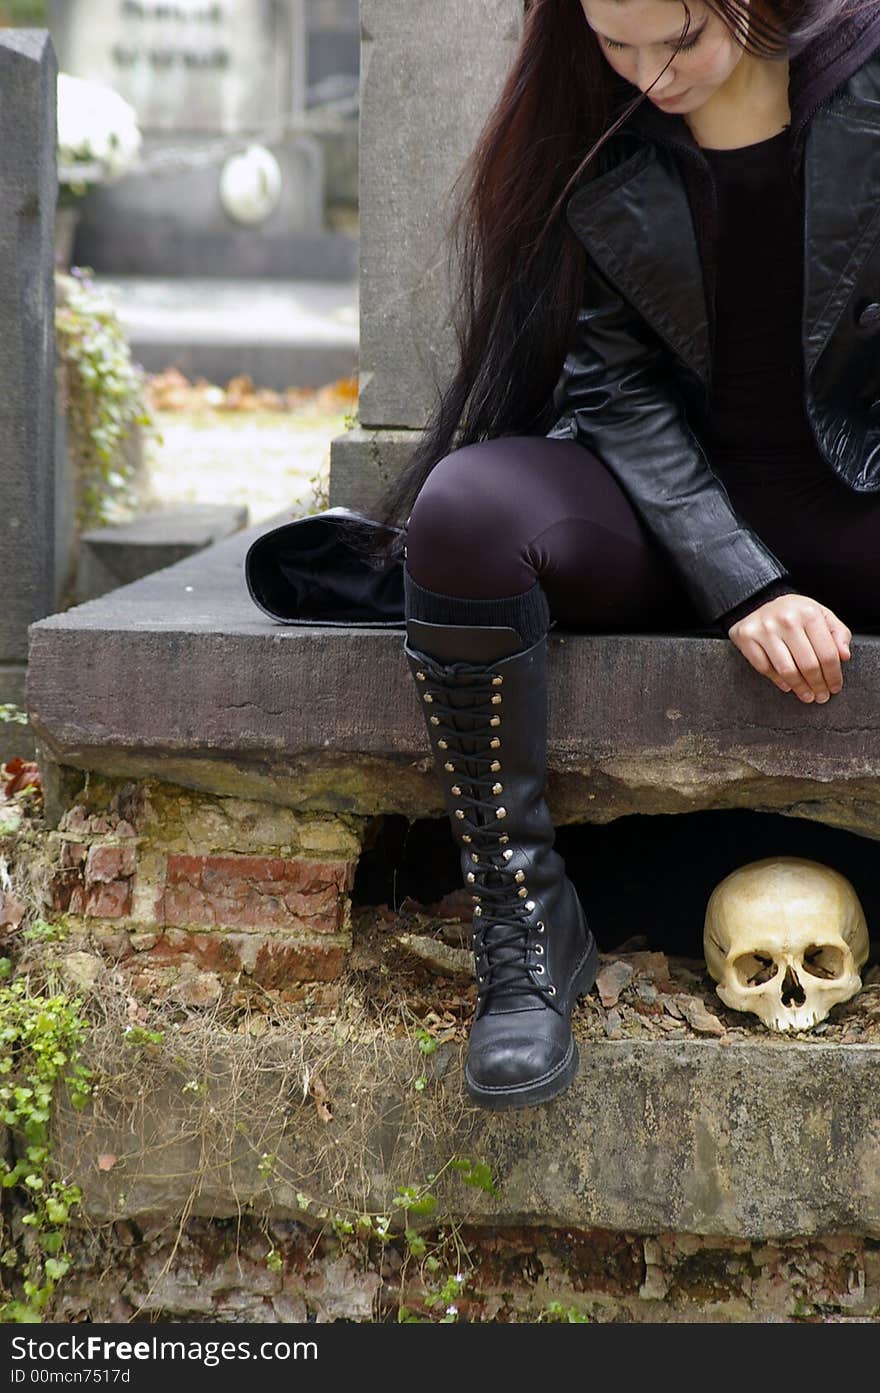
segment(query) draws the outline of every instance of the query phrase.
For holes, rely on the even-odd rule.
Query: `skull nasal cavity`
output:
[[[791,966],[786,970],[781,992],[782,1005],[789,1006],[795,1005],[800,1006],[806,1001],[805,993]]]

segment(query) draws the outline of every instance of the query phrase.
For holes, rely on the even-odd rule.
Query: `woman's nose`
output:
[[[662,93],[670,84],[674,84],[674,76],[669,67],[661,73],[663,65],[661,60],[654,58],[639,58],[637,60],[637,70],[636,83],[640,90],[644,92],[651,88],[654,93]]]

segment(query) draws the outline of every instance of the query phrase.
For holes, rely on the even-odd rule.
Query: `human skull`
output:
[[[869,955],[869,941],[864,912],[851,882],[840,873],[819,863],[796,857],[772,857],[741,866],[716,885],[707,904],[704,928],[704,954],[719,997],[731,1009],[756,1014],[771,1030],[807,1030],[825,1018],[833,1005],[851,998],[861,987],[860,969]]]

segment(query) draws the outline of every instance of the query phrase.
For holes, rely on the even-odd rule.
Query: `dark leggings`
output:
[[[645,529],[611,472],[590,452],[574,441],[517,435],[465,446],[442,459],[430,473],[414,504],[406,529],[407,567],[418,585],[443,595],[471,599],[497,599],[525,593],[539,580],[547,597],[552,619],[565,628],[599,631],[712,630],[708,620],[700,616],[673,567]],[[788,476],[777,484],[728,488],[734,507],[789,569],[797,589],[831,608],[852,629],[880,625],[880,495],[855,495],[828,472],[811,470],[799,480]]]

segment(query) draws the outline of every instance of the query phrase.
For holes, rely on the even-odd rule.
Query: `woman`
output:
[[[750,665],[795,700],[823,703],[840,690],[853,626],[875,625],[880,612],[880,487],[880,359],[871,337],[880,325],[880,118],[880,5],[837,0],[533,0],[509,78],[469,163],[470,183],[451,231],[460,245],[459,365],[418,452],[385,501],[384,520],[406,519],[406,656],[418,690],[474,910],[478,1002],[465,1071],[467,1093],[480,1106],[506,1109],[548,1101],[569,1086],[579,1065],[570,1022],[574,1001],[594,983],[597,948],[559,854],[545,799],[547,629],[552,625],[594,630],[706,629],[726,634]]]

